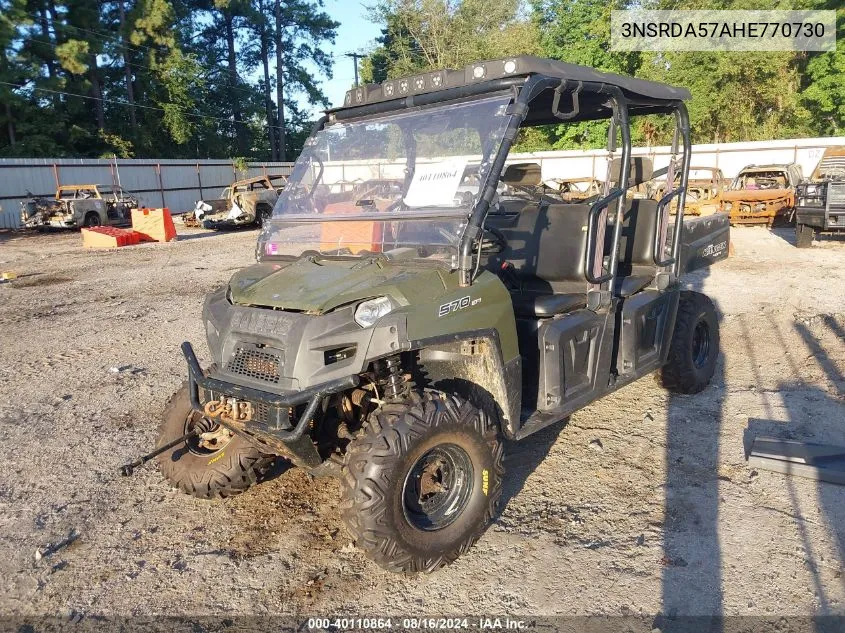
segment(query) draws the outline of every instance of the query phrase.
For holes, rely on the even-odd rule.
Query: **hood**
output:
[[[233,304],[293,310],[319,314],[356,301],[388,295],[401,305],[409,305],[412,297],[421,296],[437,297],[448,288],[439,269],[417,263],[393,263],[379,258],[343,261],[309,257],[299,259],[289,264],[276,262],[260,263],[241,270],[230,279],[229,287]]]
[[[760,190],[731,190],[722,192],[722,200],[729,201],[769,201],[793,195],[792,189],[762,189]]]

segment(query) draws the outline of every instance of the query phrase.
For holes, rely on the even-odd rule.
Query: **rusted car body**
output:
[[[722,196],[731,181],[725,178],[721,169],[713,167],[690,167],[688,185],[684,213],[693,216],[710,215],[720,211]],[[666,184],[662,182],[650,190],[649,197],[655,200],[660,200],[666,192]],[[677,208],[677,202],[675,198],[670,205],[670,213],[674,214]],[[679,178],[676,178],[676,187],[679,183]]]
[[[91,227],[105,225],[126,225],[131,223],[131,209],[139,207],[139,202],[137,197],[118,186],[108,185],[85,184],[83,185],[61,185],[56,192],[54,198],[32,197],[21,202],[21,223],[24,228],[44,228],[49,227],[64,228]]]
[[[279,195],[287,180],[285,176],[277,175],[266,175],[233,182],[231,186],[224,188],[219,199],[203,200],[197,201],[194,211],[183,215],[183,221],[186,226],[199,226],[210,229],[221,229],[242,227],[256,225],[261,226],[265,219],[269,218]]]
[[[772,165],[750,165],[742,169],[733,181],[729,190],[724,192],[721,197],[721,210],[729,215],[731,224],[764,224],[771,227],[776,221],[792,222],[794,218],[795,202],[795,187],[803,181],[802,171],[799,165],[794,163],[786,165],[782,164]]]
[[[557,189],[557,196],[567,202],[578,203],[595,196],[600,196],[604,189],[603,182],[593,177],[582,177],[578,178],[554,179],[548,183]]]

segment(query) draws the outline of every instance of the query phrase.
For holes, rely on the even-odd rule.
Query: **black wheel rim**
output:
[[[710,355],[710,328],[706,321],[701,320],[696,324],[693,336],[693,343],[692,347],[693,363],[696,368],[701,369],[706,363]]]
[[[455,444],[443,444],[430,449],[415,462],[408,472],[403,485],[402,501],[405,517],[412,526],[423,531],[433,531],[442,529],[453,523],[464,511],[472,493],[473,483],[473,469],[471,460],[465,450]]]

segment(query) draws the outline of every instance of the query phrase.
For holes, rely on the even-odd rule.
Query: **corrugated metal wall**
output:
[[[795,162],[801,166],[805,177],[809,177],[821,158],[825,148],[835,146],[845,146],[845,137],[829,137],[751,142],[692,145],[692,167],[719,167],[726,178],[733,178],[744,167],[750,164],[786,164]],[[604,180],[606,174],[607,154],[606,150],[576,151],[578,150],[510,154],[508,162],[534,161],[541,165],[543,179],[593,177]],[[667,166],[670,156],[670,147],[634,147],[633,154],[651,157],[656,170]]]
[[[215,160],[192,161],[188,160],[169,160],[163,161],[118,159],[117,161],[92,159],[0,159],[0,228],[18,228],[20,201],[28,197],[30,192],[38,196],[53,197],[57,184],[117,184],[118,180],[125,189],[138,195],[142,204],[149,207],[167,207],[176,214],[193,209],[196,200],[203,198],[217,198],[222,190],[236,179],[262,175],[289,175],[292,163],[250,163],[247,176],[236,172],[231,161]]]
[[[197,199],[218,197],[223,188],[239,177],[230,161],[151,160],[41,159],[0,159],[0,228],[16,228],[19,224],[19,202],[29,196],[27,192],[45,196],[53,196],[57,185],[99,183],[116,185],[118,178],[124,188],[139,195],[142,204],[151,207],[169,207],[174,214],[192,210]],[[737,143],[693,145],[692,167],[720,167],[726,177],[733,177],[747,164],[787,163],[796,162],[801,165],[805,176],[809,176],[827,147],[845,145],[845,137],[834,137]],[[509,162],[531,161],[540,163],[544,179],[593,176],[603,180],[606,170],[606,150],[582,151],[561,151],[511,154]],[[292,163],[251,163],[247,176],[289,174]],[[651,156],[656,169],[666,166],[669,159],[669,147],[635,148],[634,154]]]

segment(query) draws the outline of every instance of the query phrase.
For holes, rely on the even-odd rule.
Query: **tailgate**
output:
[[[728,215],[724,213],[696,217],[684,216],[681,240],[681,274],[703,268],[728,257],[730,237],[730,225]]]

